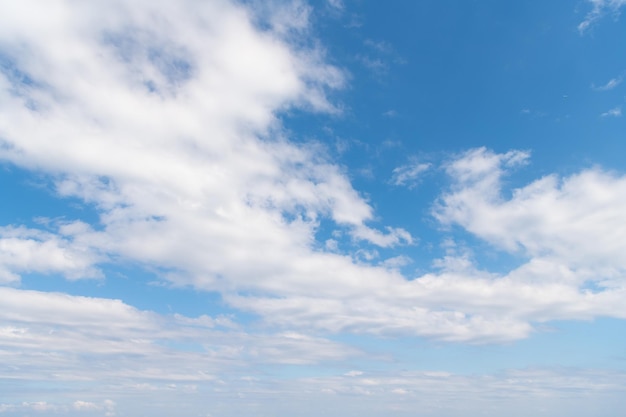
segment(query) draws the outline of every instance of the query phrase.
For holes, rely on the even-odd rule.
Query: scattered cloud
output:
[[[410,164],[401,166],[394,169],[391,181],[392,184],[398,186],[406,186],[409,188],[414,188],[419,181],[420,177],[432,167],[433,164],[416,162]]]
[[[622,115],[622,110],[621,106],[618,106],[605,112],[600,115],[602,117],[621,117]]]
[[[389,54],[393,52],[393,48],[391,44],[385,41],[377,41],[370,39],[368,39],[364,41],[365,46],[366,46],[377,52],[385,54]]]
[[[0,283],[15,283],[19,282],[21,274],[38,272],[43,273],[59,273],[70,279],[93,278],[102,278],[102,274],[95,264],[104,260],[96,251],[75,239],[73,234],[87,230],[88,226],[79,221],[68,224],[63,224],[59,229],[59,235],[50,232],[22,227],[0,227]]]
[[[584,20],[578,25],[578,29],[581,34],[585,33],[591,26],[608,14],[619,15],[621,8],[626,5],[626,0],[588,0],[592,7],[591,11],[587,13]]]
[[[216,318],[207,317],[191,318],[178,315],[166,316],[136,309],[120,301],[23,290],[0,287],[0,300],[5,308],[1,313],[0,342],[3,347],[3,357],[13,365],[12,378],[43,380],[51,378],[61,381],[74,381],[94,378],[114,380],[122,386],[131,382],[169,381],[188,382],[213,380],[216,375],[229,371],[234,358],[241,364],[277,363],[282,364],[311,364],[323,361],[332,361],[360,355],[357,350],[329,340],[290,331],[261,335],[248,334]],[[74,407],[87,408],[89,403],[77,402]],[[51,354],[44,356],[39,354],[43,346]],[[109,365],[105,368],[99,367],[98,361],[104,361]]]
[[[413,243],[413,237],[405,230],[401,228],[395,228],[387,227],[387,234],[386,234],[374,229],[363,227],[355,229],[352,233],[352,236],[359,239],[367,241],[375,245],[383,247],[389,247],[404,243],[409,244]]]
[[[405,272],[413,258],[388,250],[403,245],[416,245],[420,237],[378,218],[369,199],[352,186],[348,172],[315,144],[292,142],[278,115],[293,108],[335,114],[342,110],[330,97],[347,83],[344,70],[328,64],[322,48],[304,38],[310,31],[311,9],[305,2],[164,1],[44,2],[25,0],[17,5],[0,3],[0,115],[0,161],[46,176],[56,197],[80,202],[94,210],[97,220],[66,219],[0,226],[0,375],[13,383],[2,386],[21,399],[0,405],[0,413],[19,415],[34,413],[114,416],[126,398],[154,393],[173,404],[205,402],[208,391],[217,399],[204,414],[220,415],[220,401],[241,408],[239,415],[254,415],[245,406],[270,393],[320,404],[333,404],[333,397],[363,395],[357,406],[382,415],[398,412],[414,413],[418,392],[421,410],[447,409],[447,415],[467,415],[467,404],[480,411],[483,397],[505,398],[531,408],[528,398],[566,397],[575,401],[579,392],[608,391],[624,396],[622,372],[563,370],[510,370],[494,375],[459,375],[443,370],[366,371],[359,359],[380,355],[351,347],[342,338],[406,336],[475,344],[508,342],[529,337],[549,321],[605,317],[626,318],[626,221],[626,176],[591,167],[565,176],[548,174],[511,190],[505,178],[530,162],[530,152],[517,150],[501,153],[478,147],[453,157],[442,166],[449,182],[431,208],[436,228],[462,230],[518,262],[507,270],[495,272],[484,267],[452,237],[441,242],[441,255],[426,272]],[[135,307],[121,300],[20,289],[20,279],[29,274],[55,274],[70,280],[102,278],[111,264],[146,266],[168,285],[217,294],[224,310],[238,311],[234,316],[165,314]],[[385,73],[394,58],[391,44],[368,39],[359,61],[374,72]],[[413,189],[434,164],[413,160],[394,169],[389,183]],[[604,14],[618,11],[626,1],[593,0],[593,10],[579,28],[583,32]],[[616,77],[595,90],[612,90],[623,80]],[[328,0],[328,6],[343,11],[343,1]],[[601,115],[621,117],[621,106]],[[333,365],[319,372],[308,368],[320,364]],[[276,375],[267,374],[267,365],[278,365]],[[386,139],[381,148],[400,146]],[[521,114],[543,115],[525,108]],[[98,392],[83,387],[98,383]]]
[[[623,383],[624,373],[618,371],[596,370],[531,368],[527,369],[511,369],[492,374],[483,373],[466,375],[428,369],[372,372],[354,371],[302,377],[292,379],[274,378],[263,380],[250,376],[243,376],[236,387],[231,379],[216,381],[205,386],[216,400],[207,403],[205,395],[190,395],[158,385],[148,385],[131,387],[125,387],[128,393],[140,396],[148,389],[158,393],[159,401],[142,403],[142,408],[130,407],[125,400],[116,401],[115,409],[131,412],[172,413],[179,412],[182,402],[188,407],[201,407],[204,415],[220,415],[224,412],[223,403],[229,404],[230,415],[242,415],[260,407],[272,415],[284,415],[284,403],[266,398],[282,393],[299,406],[302,417],[313,417],[319,414],[320,407],[341,415],[357,415],[374,416],[392,413],[404,416],[414,415],[416,407],[428,414],[458,417],[469,414],[481,414],[487,406],[494,415],[505,413],[518,417],[543,413],[555,404],[555,399],[563,399],[566,405],[559,408],[569,415],[575,415],[580,408],[587,409],[590,394],[598,397],[592,404],[594,412],[600,415],[611,415],[624,393]],[[82,415],[103,415],[73,410],[71,401],[46,402],[49,411],[41,411],[41,415],[54,415],[55,411],[71,410]],[[0,404],[0,409],[13,410],[18,416],[32,411],[36,403]],[[92,401],[100,407],[104,407],[104,401]],[[354,401],[356,395],[360,400]]]
[[[395,52],[393,47],[389,42],[383,41],[376,41],[371,39],[367,39],[363,42],[367,50],[365,53],[356,55],[356,60],[375,74],[375,75],[380,76],[387,74],[394,64],[405,64],[406,60],[401,57]]]
[[[356,56],[357,61],[359,61],[362,65],[375,74],[380,76],[386,74],[390,69],[389,63],[381,58],[373,57],[366,55],[360,55],[362,54]]]
[[[343,0],[327,0],[329,6],[339,11],[343,11],[345,7]]]
[[[102,407],[97,404],[93,402],[77,400],[72,405],[75,410],[81,411],[85,410],[87,411],[98,410]]]
[[[553,270],[551,280],[563,280],[581,287],[586,280],[599,282],[607,290],[598,294],[604,297],[616,296],[621,290],[612,290],[622,287],[621,275],[626,269],[626,265],[617,254],[624,250],[622,237],[626,232],[618,219],[622,208],[626,209],[626,200],[619,189],[626,189],[626,178],[596,168],[585,170],[565,178],[550,174],[512,192],[511,199],[505,199],[502,194],[502,178],[513,167],[526,161],[530,156],[525,152],[513,151],[503,154],[495,154],[482,148],[469,152],[449,165],[448,171],[454,182],[452,191],[444,194],[435,210],[435,216],[445,224],[456,223],[499,248],[513,253],[520,252],[532,260],[523,268],[529,277],[535,275],[540,269]]]
[[[520,114],[531,118],[534,119],[547,117],[549,114],[546,112],[538,110],[533,110],[528,108],[524,108],[520,110]]]
[[[108,2],[63,13],[63,2],[45,4],[42,15],[53,16],[42,26],[27,12],[1,25],[14,45],[7,59],[34,82],[16,93],[15,80],[2,76],[0,129],[5,145],[0,150],[0,158],[25,168],[48,172],[60,197],[75,197],[96,208],[100,224],[97,230],[78,221],[49,225],[45,231],[10,225],[2,229],[4,282],[13,282],[28,271],[61,273],[71,279],[98,275],[98,265],[109,260],[148,264],[174,285],[219,292],[229,306],[253,313],[281,332],[310,331],[417,335],[452,341],[489,342],[526,338],[533,330],[533,322],[563,318],[622,317],[625,313],[619,298],[620,254],[626,250],[614,209],[624,212],[618,191],[624,179],[594,169],[562,180],[550,175],[515,191],[509,202],[502,197],[502,176],[511,168],[528,163],[529,153],[517,151],[497,155],[483,148],[465,153],[446,167],[453,186],[441,196],[433,215],[444,225],[456,224],[505,251],[530,257],[529,262],[501,276],[481,269],[467,256],[451,254],[435,262],[436,272],[408,278],[390,264],[336,252],[340,244],[329,241],[324,251],[314,241],[321,219],[351,238],[352,253],[415,243],[416,239],[403,228],[377,224],[372,206],[352,186],[346,174],[314,146],[288,142],[275,114],[282,109],[299,105],[318,111],[334,111],[325,92],[342,86],[341,71],[324,63],[320,50],[286,41],[278,29],[256,27],[241,7],[224,1],[176,8],[165,2],[127,3]],[[411,186],[431,165],[417,162],[394,170],[393,184]],[[154,329],[159,319],[116,302],[98,301],[124,316],[145,320],[143,328]],[[137,343],[110,341],[98,349],[137,350]],[[601,292],[585,292],[585,282],[600,284]],[[50,295],[49,301],[73,305],[59,295]],[[324,350],[317,339],[296,339]],[[21,299],[39,299],[37,293],[18,293]],[[210,57],[203,53],[207,44],[214,45]]]
[[[401,268],[412,263],[412,259],[407,256],[401,255],[384,260],[382,263],[383,266],[394,269]]]
[[[596,86],[592,83],[592,89],[596,91],[607,91],[612,90],[621,84],[623,80],[621,76],[619,77],[610,79],[606,84],[600,86]]]

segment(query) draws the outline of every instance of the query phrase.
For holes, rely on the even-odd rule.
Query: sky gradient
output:
[[[159,0],[120,1],[22,0],[0,4],[0,416],[331,416],[490,416],[611,417],[626,408],[626,126],[622,113],[626,100],[625,0],[533,1],[460,0],[405,2],[350,0],[303,1]]]

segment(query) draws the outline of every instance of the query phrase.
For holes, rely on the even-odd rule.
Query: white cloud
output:
[[[387,259],[382,262],[382,265],[388,268],[395,269],[397,269],[403,267],[412,263],[412,259],[406,256],[400,255],[401,256],[397,256],[390,258]]]
[[[363,374],[363,372],[361,371],[353,370],[343,374],[346,376],[352,377],[357,376],[359,376]]]
[[[159,381],[210,381],[232,370],[234,366],[274,363],[285,364],[311,364],[361,355],[357,350],[326,339],[295,332],[248,334],[218,318],[201,317],[191,318],[179,315],[165,316],[151,312],[138,310],[120,301],[23,290],[0,287],[0,302],[3,306],[0,316],[0,342],[3,358],[15,368],[8,375],[2,370],[3,375],[16,379],[69,382],[99,379],[116,381],[118,385]],[[94,405],[78,400],[72,407],[85,409]]]
[[[367,39],[364,41],[364,45],[378,52],[383,53],[391,53],[393,52],[393,48],[391,44],[387,42],[383,41],[376,41],[371,39]]]
[[[427,369],[362,372],[356,371],[341,373],[326,372],[319,376],[288,379],[276,377],[259,378],[248,375],[203,386],[206,391],[185,392],[161,385],[152,385],[140,387],[126,387],[126,393],[114,402],[119,415],[140,415],[142,411],[159,417],[178,413],[181,408],[202,409],[202,415],[226,416],[245,415],[247,411],[265,415],[283,415],[290,409],[297,408],[303,417],[314,417],[319,415],[321,409],[340,415],[378,416],[392,413],[405,416],[414,415],[416,408],[425,414],[453,416],[457,417],[478,414],[493,416],[505,414],[517,417],[541,414],[558,407],[559,413],[576,416],[583,415],[590,408],[597,415],[611,415],[623,401],[623,372],[602,370],[584,370],[567,368],[541,369],[511,369],[492,374],[482,373],[465,375]],[[50,411],[41,411],[42,415],[54,415],[60,411],[73,411],[75,415],[102,415],[102,411],[72,410],[73,402],[55,398],[54,402],[47,402]],[[32,412],[31,403],[0,404],[0,409],[20,415]],[[130,404],[127,397],[146,398],[146,393],[159,396],[157,400],[145,401],[139,406]],[[101,408],[106,403],[102,400],[89,400]],[[274,401],[277,395],[283,395],[284,401]]]
[[[64,233],[58,235],[38,230],[21,227],[0,227],[0,282],[19,282],[20,274],[36,272],[45,273],[60,273],[69,279],[92,278],[101,278],[102,274],[94,265],[97,261],[102,260],[93,250],[74,241],[71,235],[73,229],[82,229],[81,223],[64,224],[61,228]]]
[[[625,315],[621,295],[623,203],[615,190],[623,186],[621,178],[594,169],[563,180],[550,176],[517,190],[510,201],[501,196],[501,178],[507,168],[527,163],[529,153],[516,151],[498,155],[482,149],[466,153],[447,167],[455,182],[451,191],[443,195],[436,216],[445,224],[456,223],[505,250],[534,258],[511,272],[498,275],[480,269],[469,257],[449,255],[435,264],[435,272],[407,278],[397,270],[402,258],[388,264],[352,255],[373,252],[367,243],[383,247],[416,242],[403,227],[375,226],[375,211],[352,186],[346,174],[314,147],[289,142],[276,114],[295,105],[319,111],[335,111],[325,96],[328,89],[342,86],[342,72],[326,64],[321,50],[287,42],[280,25],[254,26],[253,10],[224,1],[172,5],[168,2],[99,2],[86,7],[59,0],[38,4],[40,14],[30,13],[36,3],[22,3],[17,7],[0,5],[0,46],[27,84],[4,72],[0,80],[0,158],[26,168],[49,173],[61,197],[76,197],[94,206],[101,218],[98,228],[75,222],[54,225],[45,232],[16,226],[3,228],[3,233],[18,233],[3,248],[4,281],[10,281],[29,271],[62,273],[71,278],[97,275],[97,263],[109,260],[151,265],[173,284],[220,292],[231,306],[258,314],[276,333],[272,342],[243,335],[229,337],[258,348],[245,354],[290,363],[297,357],[315,361],[346,357],[345,348],[310,335],[308,331],[419,335],[453,341],[492,342],[528,337],[535,321]],[[83,349],[103,337],[95,352],[160,352],[157,344],[166,340],[160,323],[191,333],[189,321],[174,317],[166,319],[117,302],[24,292],[12,294],[33,308],[30,322],[7,316],[6,338],[14,345],[56,346],[60,349]],[[335,253],[339,246],[330,242],[326,253],[314,239],[322,218],[354,240],[353,252]],[[116,317],[113,327],[126,337],[107,339],[98,311],[104,309]],[[411,182],[428,167],[419,164],[396,171],[396,182]],[[213,353],[217,356],[240,353],[235,341]],[[172,378],[204,377],[187,368],[172,372]],[[298,5],[282,10],[297,20],[307,15]],[[5,292],[9,314],[22,308]],[[53,314],[34,306],[49,304],[63,313]],[[586,291],[584,283],[592,280],[602,291]],[[157,367],[151,378],[162,378],[165,371]],[[68,329],[73,326],[86,331],[76,335]],[[216,319],[207,319],[203,326],[216,326]],[[280,355],[287,348],[295,355]]]
[[[34,402],[30,403],[26,402],[23,403],[22,406],[27,409],[32,409],[32,410],[41,412],[42,411],[55,411],[61,408],[53,404],[50,404],[45,401],[40,401],[38,402]]]
[[[102,230],[85,229],[72,235],[72,242],[95,252],[173,269],[172,279],[207,289],[238,288],[253,269],[260,285],[277,271],[288,271],[294,267],[283,261],[309,256],[319,217],[329,217],[341,227],[348,227],[354,237],[386,246],[411,238],[399,228],[383,234],[367,224],[375,219],[371,208],[350,183],[339,167],[327,162],[314,147],[298,146],[288,143],[274,114],[292,105],[330,112],[336,108],[325,99],[325,89],[342,86],[342,71],[325,64],[320,49],[290,45],[283,37],[283,29],[261,31],[250,23],[251,11],[224,1],[174,6],[166,2],[100,3],[78,8],[61,1],[46,3],[40,13],[49,17],[43,22],[29,12],[29,3],[3,10],[2,45],[14,67],[34,82],[23,84],[5,74],[2,78],[2,115],[0,128],[5,146],[0,149],[0,157],[24,167],[43,170],[53,175],[59,195],[80,198],[99,209]],[[307,13],[296,3],[279,11],[301,20]],[[216,282],[217,276],[228,276],[228,282]],[[18,276],[6,274],[5,280],[15,280]]]
[[[328,4],[328,5],[337,10],[341,10],[340,11],[344,10],[345,5],[344,4],[342,0],[327,0]]]
[[[621,117],[622,115],[622,111],[621,106],[618,106],[601,114],[601,117]]]
[[[412,244],[414,240],[410,233],[401,228],[395,228],[387,227],[387,234],[381,232],[377,230],[365,227],[358,227],[350,233],[356,238],[367,241],[375,245],[383,247],[390,247],[405,243],[408,244]]]
[[[624,317],[624,310],[615,302],[625,291],[626,264],[620,254],[625,251],[626,231],[624,217],[626,210],[626,178],[597,168],[584,170],[568,177],[560,178],[555,175],[549,175],[513,191],[510,198],[504,198],[502,179],[512,161],[525,159],[528,155],[514,151],[504,154],[495,154],[483,148],[469,152],[449,165],[448,171],[455,182],[451,191],[443,195],[435,211],[436,217],[445,224],[457,224],[502,250],[531,258],[528,262],[508,274],[505,280],[493,286],[523,283],[524,291],[537,291],[543,286],[547,286],[542,297],[547,302],[546,296],[560,298],[567,306],[548,314],[524,313],[545,320],[548,316],[589,317],[597,314]],[[586,289],[590,282],[597,287],[596,293]],[[563,292],[559,295],[554,291],[560,286]]]
[[[92,402],[86,401],[76,400],[72,405],[73,408],[78,411],[85,411],[100,410],[101,408],[102,407],[97,404]]]
[[[369,55],[357,55],[356,58],[360,63],[375,74],[380,76],[386,74],[389,70],[390,66],[386,61],[380,58],[368,56]]]
[[[626,265],[617,254],[626,249],[622,237],[626,235],[626,228],[622,227],[622,213],[626,212],[626,198],[621,190],[626,191],[626,178],[595,168],[585,170],[565,178],[549,175],[513,191],[511,198],[505,199],[502,194],[503,190],[502,178],[512,160],[528,158],[526,154],[513,151],[506,154],[495,154],[484,149],[478,149],[467,153],[448,167],[448,171],[455,182],[453,190],[443,196],[435,214],[443,223],[456,223],[482,238],[508,251],[520,250],[531,256],[554,256],[572,265],[604,265],[622,268]]]
[[[612,90],[621,84],[623,80],[621,76],[617,78],[613,78],[606,83],[606,84],[599,86],[592,85],[592,89],[596,91],[608,91]]]
[[[399,403],[425,392],[427,409],[460,404],[459,395],[475,400],[479,387],[492,394],[516,397],[525,405],[529,396],[568,395],[574,390],[620,387],[623,376],[524,371],[476,378],[436,371],[383,373],[341,370],[336,377],[285,379],[264,374],[267,364],[295,365],[332,364],[361,358],[365,353],[334,340],[334,333],[423,336],[441,340],[474,343],[511,341],[531,335],[537,322],[571,318],[626,317],[624,274],[626,179],[595,168],[564,178],[549,175],[505,195],[502,179],[509,169],[527,163],[530,154],[516,150],[501,155],[481,149],[465,153],[447,166],[454,183],[441,198],[434,215],[446,226],[459,225],[502,250],[520,255],[521,266],[500,274],[483,270],[467,255],[452,250],[434,263],[432,273],[405,277],[399,270],[411,260],[406,256],[382,257],[371,245],[387,248],[417,241],[404,228],[380,225],[370,203],[352,186],[346,173],[315,147],[290,142],[276,115],[295,106],[314,111],[339,112],[327,96],[345,83],[342,71],[325,63],[323,49],[288,37],[306,33],[311,10],[302,2],[234,3],[223,0],[207,2],[121,1],[81,3],[55,0],[0,4],[0,48],[13,69],[0,77],[0,159],[52,177],[59,197],[75,197],[96,208],[100,224],[91,226],[79,221],[53,222],[39,229],[16,225],[0,227],[0,281],[14,284],[23,273],[57,273],[72,279],[102,276],[98,264],[117,261],[151,265],[170,283],[221,293],[227,306],[256,314],[244,326],[232,317],[165,315],[139,309],[117,300],[0,287],[0,375],[28,391],[12,404],[0,404],[0,412],[70,412],[113,416],[124,401],[127,415],[142,415],[128,410],[128,397],[159,399],[158,405],[194,402],[212,415],[220,415],[220,400],[242,409],[240,415],[253,415],[245,406],[268,394],[328,404],[331,397],[362,395],[372,401],[356,401],[366,412],[382,415],[399,406],[414,412],[416,403]],[[394,170],[394,182],[409,186],[429,167],[419,163]],[[325,251],[315,239],[322,220],[353,242],[328,239]],[[219,400],[206,405],[207,392]],[[89,398],[84,387],[96,387]]]
[[[592,10],[586,15],[584,20],[577,26],[580,33],[584,33],[586,31],[595,23],[607,14],[619,15],[621,8],[626,5],[626,0],[588,0],[592,7]]]
[[[429,163],[421,163],[418,162],[410,164],[401,166],[394,169],[391,181],[392,184],[398,186],[407,186],[410,188],[414,188],[422,174],[430,169],[432,165]]]

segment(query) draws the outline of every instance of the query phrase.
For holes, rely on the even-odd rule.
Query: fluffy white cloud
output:
[[[58,194],[81,198],[99,209],[104,230],[84,230],[72,239],[94,250],[180,271],[171,276],[203,288],[220,289],[215,277],[246,275],[253,269],[258,281],[293,266],[283,266],[284,260],[308,256],[319,217],[329,217],[356,238],[385,246],[412,239],[403,229],[390,229],[389,235],[366,226],[374,217],[369,204],[355,191],[340,168],[325,161],[315,149],[288,143],[274,114],[288,106],[304,106],[313,110],[334,111],[323,90],[342,85],[342,72],[323,63],[321,50],[288,44],[283,36],[287,22],[299,22],[307,13],[296,3],[268,14],[273,16],[289,14],[279,23],[272,21],[269,30],[261,30],[252,24],[251,11],[226,1],[174,6],[166,2],[102,2],[83,7],[59,0],[37,6],[27,4],[1,11],[4,18],[0,41],[8,67],[0,81],[2,104],[0,158],[25,167],[47,171],[55,177]],[[237,278],[226,284],[238,286]]]
[[[326,98],[327,91],[344,83],[341,71],[325,63],[322,50],[299,39],[297,34],[306,32],[307,7],[299,3],[242,6],[225,1],[177,4],[165,2],[96,2],[88,6],[57,0],[40,5],[24,1],[19,7],[0,5],[0,47],[4,53],[0,84],[0,159],[51,175],[61,197],[76,197],[96,208],[101,221],[93,226],[77,221],[53,225],[45,232],[16,226],[3,228],[0,258],[5,283],[26,272],[57,272],[72,278],[98,276],[97,263],[109,260],[131,261],[163,270],[163,279],[204,290],[219,291],[232,306],[259,314],[283,335],[345,331],[380,334],[413,334],[457,341],[499,341],[525,337],[533,331],[533,322],[561,318],[587,318],[603,315],[623,317],[622,295],[623,211],[624,179],[599,170],[588,170],[563,180],[551,175],[515,191],[509,201],[502,196],[501,178],[506,168],[526,163],[528,153],[515,151],[500,155],[481,149],[469,152],[447,166],[455,182],[451,191],[444,194],[434,215],[445,224],[455,223],[502,249],[532,259],[508,274],[495,274],[480,269],[466,255],[452,254],[436,262],[434,272],[405,278],[394,263],[374,264],[358,254],[375,252],[358,246],[359,241],[384,247],[413,243],[415,239],[402,227],[374,227],[374,209],[352,186],[345,172],[312,146],[294,144],[282,129],[276,114],[297,105],[314,111],[337,111]],[[353,237],[355,252],[340,252],[336,243],[324,252],[315,237],[321,220],[330,220],[337,232]],[[137,350],[136,337],[102,343],[100,350]],[[140,328],[154,329],[154,319],[110,301],[118,313],[144,318]],[[428,167],[419,165],[397,171],[396,181],[406,183]],[[299,338],[324,350],[324,342]],[[26,301],[39,296],[19,293]],[[290,44],[287,32],[300,40]],[[56,340],[64,347],[72,338]]]
[[[37,272],[44,273],[60,273],[69,279],[88,278],[100,278],[103,274],[93,265],[98,261],[103,259],[89,248],[74,243],[70,231],[83,228],[81,222],[70,224],[65,224],[61,228],[65,233],[59,235],[39,230],[20,227],[0,227],[0,283],[18,282],[21,274]]]
[[[513,190],[510,199],[504,196],[502,180],[508,167],[527,160],[528,154],[515,151],[504,154],[495,154],[483,148],[470,151],[448,166],[448,172],[455,182],[452,191],[443,195],[435,214],[440,221],[447,224],[455,223],[504,250],[521,253],[527,256],[555,258],[572,267],[618,270],[626,269],[626,262],[619,254],[626,250],[626,226],[623,221],[626,210],[626,177],[596,168],[587,169],[567,177],[549,175]]]
[[[529,260],[491,284],[490,291],[515,287],[518,294],[512,297],[528,297],[527,305],[520,299],[512,302],[509,313],[516,312],[531,319],[545,320],[569,317],[589,318],[598,315],[624,317],[626,312],[618,301],[626,291],[626,264],[620,254],[626,250],[626,229],[624,219],[626,208],[626,178],[594,167],[563,178],[553,175],[549,175],[513,190],[509,198],[505,198],[502,178],[510,167],[523,163],[528,157],[527,153],[514,151],[498,155],[483,148],[468,152],[448,165],[448,172],[455,182],[451,190],[443,195],[435,210],[435,215],[442,223],[450,225],[457,224],[500,249]]]

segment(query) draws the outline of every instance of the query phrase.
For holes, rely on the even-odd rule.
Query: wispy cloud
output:
[[[605,112],[600,115],[602,117],[621,117],[622,115],[622,107],[620,106],[618,106]]]
[[[393,53],[393,48],[391,44],[387,42],[383,41],[377,41],[370,39],[368,39],[364,41],[365,46],[366,46],[380,53],[388,54]]]
[[[343,0],[327,0],[329,6],[337,10],[342,11],[344,10],[345,6]]]
[[[495,373],[473,373],[467,374],[431,369],[407,370],[387,370],[388,365],[376,371],[351,370],[343,372],[326,372],[322,375],[304,376],[294,379],[275,377],[261,380],[255,375],[238,374],[199,385],[154,383],[123,386],[125,395],[114,403],[110,400],[67,400],[57,397],[43,401],[0,403],[0,411],[14,412],[11,416],[20,416],[37,410],[37,415],[57,415],[64,411],[75,411],[70,415],[102,416],[102,412],[107,409],[125,416],[130,410],[135,415],[148,412],[152,415],[163,416],[178,413],[183,403],[186,408],[203,410],[202,416],[228,416],[245,415],[246,410],[270,410],[271,415],[281,416],[287,405],[297,408],[302,417],[314,417],[319,415],[320,404],[324,404],[337,415],[379,416],[384,415],[414,415],[415,409],[428,410],[428,414],[447,416],[478,415],[485,414],[485,404],[493,404],[493,398],[499,399],[487,415],[496,416],[513,407],[520,416],[541,414],[547,407],[553,406],[555,397],[566,402],[567,415],[580,415],[575,412],[586,404],[581,398],[581,391],[590,395],[601,393],[602,399],[593,404],[596,415],[612,415],[616,404],[622,404],[624,372],[599,369],[553,368],[508,369]],[[145,398],[150,394],[158,397],[159,401],[143,401],[142,406],[129,407],[130,396]],[[286,397],[278,405],[274,397],[281,394]],[[93,404],[92,408],[77,408],[76,404]],[[206,392],[210,392],[215,401],[208,401]],[[225,410],[223,403],[229,403],[229,408]],[[194,386],[202,395],[193,392]]]
[[[581,34],[585,32],[594,24],[606,15],[611,14],[618,15],[622,7],[626,5],[626,0],[586,0],[592,5],[592,10],[586,15],[584,20],[578,25],[578,29]]]
[[[405,186],[412,188],[416,186],[422,174],[429,170],[433,164],[416,162],[395,168],[392,175],[391,182],[393,185],[400,186]]]
[[[389,69],[389,63],[385,60],[381,58],[373,57],[366,55],[357,55],[356,58],[361,64],[370,70],[377,75],[383,75],[387,73]]]
[[[623,80],[621,76],[620,77],[614,78],[610,80],[605,84],[600,86],[596,86],[592,83],[592,89],[596,91],[607,91],[611,90],[615,88],[621,84]]]
[[[363,43],[367,50],[366,52],[357,55],[356,58],[364,66],[379,76],[386,74],[393,65],[406,63],[406,61],[395,52],[392,44],[383,40],[378,41],[371,39],[366,39]]]

